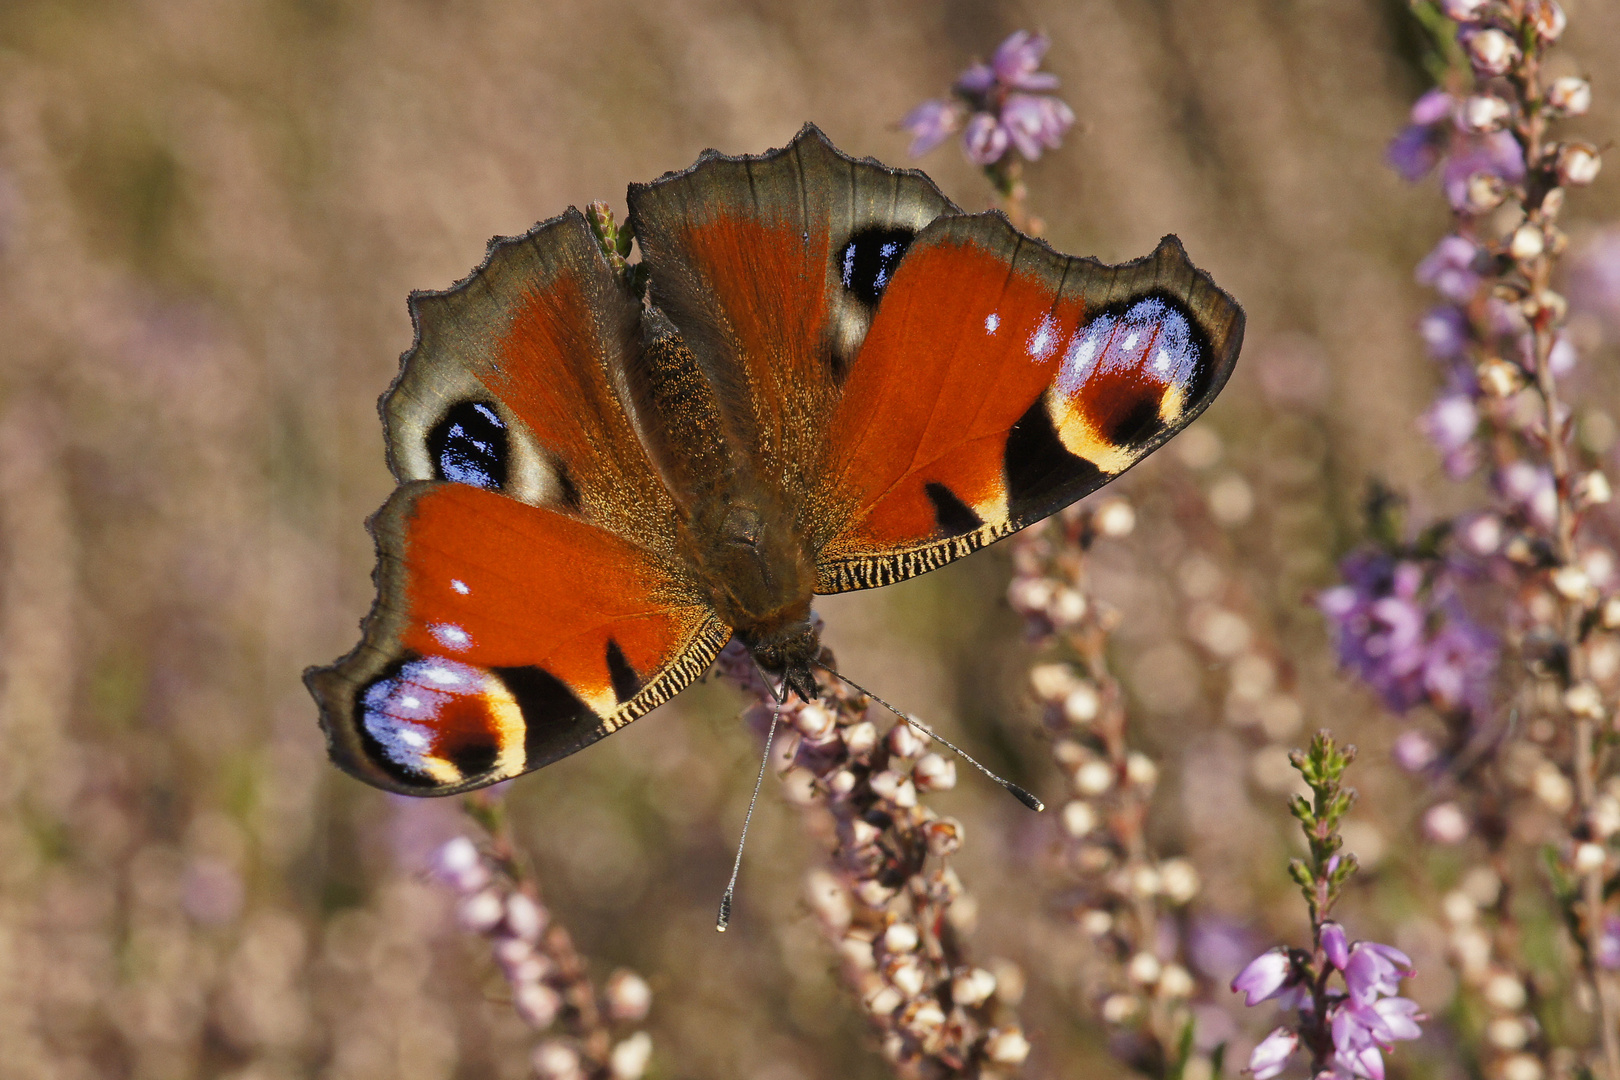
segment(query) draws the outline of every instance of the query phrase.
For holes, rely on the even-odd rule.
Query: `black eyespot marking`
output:
[[[1061,496],[1066,504],[1102,486],[1108,478],[1094,463],[1073,454],[1063,445],[1051,421],[1043,395],[1037,398],[1010,431],[1004,453],[1004,464],[1010,508],[1014,515],[1027,518],[1030,514],[1048,510],[1051,500]]]
[[[525,725],[526,768],[533,769],[562,757],[590,741],[601,720],[563,681],[544,669],[536,666],[491,669],[505,685],[519,705]]]
[[[1165,426],[1160,416],[1159,395],[1151,394],[1139,398],[1129,410],[1117,419],[1106,433],[1112,443],[1123,446],[1138,446],[1147,442],[1162,431]]]
[[[895,270],[915,236],[911,230],[871,227],[854,235],[845,245],[840,255],[839,271],[843,286],[859,301],[869,307],[875,307],[891,279]]]
[[[933,504],[938,529],[944,536],[955,536],[978,530],[984,523],[978,514],[964,503],[944,483],[930,482],[925,485],[926,493]]]
[[[606,659],[614,692],[617,700],[621,705],[630,701],[642,687],[643,681],[626,658],[616,640],[610,639],[606,651]]]
[[[505,427],[492,405],[466,400],[453,406],[427,436],[427,444],[437,478],[498,491],[503,489],[507,480],[508,439]]]
[[[460,772],[464,778],[472,778],[482,775],[495,767],[500,755],[500,748],[496,743],[484,741],[470,741],[461,743],[451,748],[448,754],[448,759]]]

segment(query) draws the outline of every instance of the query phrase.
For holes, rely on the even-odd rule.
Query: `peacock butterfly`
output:
[[[377,599],[356,649],[331,666],[306,672],[336,764],[375,786],[412,795],[447,795],[489,784],[558,760],[647,713],[703,674],[733,634],[789,691],[812,698],[820,644],[811,617],[812,596],[887,585],[934,569],[1045,517],[1117,477],[1201,413],[1229,378],[1243,336],[1244,312],[1167,236],[1150,256],[1118,266],[1065,256],[1015,230],[999,212],[964,214],[924,174],[845,156],[809,124],[786,148],[751,157],[705,152],[692,168],[628,189],[629,222],[643,261],[627,275],[576,209],[491,245],[485,263],[452,289],[411,295],[416,339],[380,406],[396,490],[369,524],[378,545]]]

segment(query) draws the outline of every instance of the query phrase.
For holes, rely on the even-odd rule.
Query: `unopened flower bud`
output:
[[[1591,102],[1591,90],[1589,82],[1585,79],[1573,76],[1566,76],[1553,80],[1546,93],[1546,103],[1563,116],[1582,116],[1589,110]]]
[[[569,1044],[555,1040],[548,1040],[536,1048],[531,1059],[536,1074],[543,1080],[577,1080],[583,1076],[578,1052]]]
[[[1540,227],[1527,223],[1522,225],[1513,233],[1509,246],[1509,252],[1515,260],[1526,261],[1539,257],[1544,251],[1544,235]]]
[[[921,791],[940,791],[949,790],[955,787],[957,779],[955,762],[945,758],[938,754],[930,752],[923,755],[913,769],[913,780]]]
[[[1151,787],[1157,782],[1158,774],[1158,768],[1151,758],[1139,752],[1131,752],[1126,759],[1126,775],[1132,784],[1141,787]]]
[[[917,805],[917,794],[915,786],[909,777],[890,769],[877,773],[870,778],[869,784],[873,792],[903,809],[908,809]]]
[[[850,925],[853,915],[852,905],[848,892],[836,876],[825,870],[814,870],[806,877],[806,896],[812,909],[824,924],[835,931],[842,931]]]
[[[1085,763],[1075,772],[1074,783],[1077,791],[1082,795],[1095,796],[1104,793],[1113,786],[1114,770],[1106,761],[1093,760]]]
[[[1196,869],[1190,861],[1184,858],[1171,858],[1160,865],[1160,874],[1163,893],[1173,904],[1182,905],[1191,901],[1199,892],[1201,885],[1200,879]]]
[[[1501,178],[1492,173],[1476,173],[1468,179],[1466,189],[1467,208],[1475,214],[1487,213],[1501,204],[1506,196],[1506,187]]]
[[[875,843],[882,836],[882,829],[875,825],[861,818],[852,818],[849,825],[851,846],[856,849],[866,848]]]
[[[885,975],[893,987],[898,990],[905,998],[913,998],[922,992],[926,979],[926,974],[921,964],[912,956],[903,956],[893,959],[884,966]]]
[[[1551,573],[1550,579],[1555,591],[1567,599],[1577,601],[1583,598],[1591,587],[1589,577],[1582,567],[1573,565],[1559,567]]]
[[[992,1062],[997,1064],[1015,1066],[1022,1064],[1029,1054],[1031,1045],[1017,1026],[992,1030],[984,1045],[986,1057]]]
[[[1064,717],[1071,723],[1078,725],[1090,724],[1100,712],[1101,702],[1100,695],[1095,685],[1087,680],[1079,684],[1063,698],[1063,707]]]
[[[550,987],[538,982],[526,982],[513,985],[512,998],[514,1009],[524,1021],[540,1031],[548,1028],[556,1019],[562,1004],[559,994]]]
[[[992,973],[982,968],[963,968],[958,970],[954,976],[951,984],[953,1001],[956,1005],[967,1008],[971,1008],[983,1003],[996,992],[996,980]]]
[[[888,926],[883,935],[883,942],[885,949],[892,953],[907,953],[916,949],[920,942],[920,935],[915,925],[907,921],[897,920]]]
[[[1466,38],[1466,46],[1469,57],[1477,73],[1487,76],[1497,76],[1505,73],[1519,60],[1520,52],[1518,47],[1506,33],[1496,28],[1487,28],[1471,34]]]
[[[1146,898],[1157,895],[1162,890],[1162,880],[1158,870],[1150,866],[1142,865],[1136,867],[1130,872],[1128,886],[1130,892],[1138,897]]]
[[[1601,620],[1604,627],[1611,630],[1620,628],[1620,596],[1612,596],[1605,600],[1601,612]]]
[[[1458,126],[1464,130],[1476,132],[1490,132],[1500,129],[1511,116],[1511,109],[1507,102],[1494,94],[1475,94],[1463,100],[1457,108],[1456,119]]]
[[[874,1016],[881,1017],[891,1015],[904,999],[901,992],[892,985],[881,985],[868,995],[864,1001],[865,1008]]]
[[[1575,716],[1587,719],[1601,721],[1605,716],[1605,710],[1600,693],[1595,685],[1589,682],[1581,682],[1567,690],[1564,695],[1564,706]]]
[[[487,889],[463,899],[457,906],[457,918],[464,928],[475,933],[487,933],[500,923],[503,913],[503,906],[501,898],[494,890]]]
[[[1162,968],[1161,962],[1153,954],[1145,952],[1138,952],[1132,957],[1127,966],[1127,974],[1133,981],[1143,985],[1151,985],[1158,981]]]
[[[1156,987],[1157,994],[1162,998],[1171,999],[1184,999],[1190,997],[1196,989],[1196,984],[1187,969],[1179,964],[1172,963],[1164,966]]]
[[[1008,601],[1015,611],[1026,615],[1040,612],[1044,612],[1051,598],[1053,587],[1051,583],[1043,578],[1019,576],[1008,585]]]
[[[1528,999],[1527,993],[1521,980],[1505,972],[1500,972],[1491,976],[1486,982],[1483,989],[1483,997],[1490,1006],[1505,1012],[1516,1012],[1524,1008]]]
[[[1612,489],[1606,476],[1602,471],[1595,470],[1582,475],[1576,482],[1574,492],[1577,501],[1584,507],[1607,504],[1612,498]]]
[[[1535,1055],[1527,1053],[1516,1053],[1501,1064],[1499,1074],[1503,1080],[1543,1080],[1545,1071],[1540,1061]]]
[[[652,1050],[652,1039],[646,1032],[637,1032],[614,1046],[609,1055],[609,1070],[614,1080],[639,1080],[645,1073]]]
[[[831,795],[835,799],[846,797],[853,791],[859,781],[850,769],[839,769],[828,779],[828,789]]]
[[[853,890],[857,898],[866,906],[872,908],[883,908],[894,895],[897,890],[884,884],[875,878],[864,878],[857,882]]]
[[[1606,860],[1606,854],[1602,845],[1590,842],[1585,842],[1576,846],[1572,860],[1572,865],[1576,872],[1584,874],[1602,870]]]
[[[1481,363],[1475,372],[1481,389],[1489,396],[1499,399],[1505,399],[1518,392],[1523,384],[1521,372],[1517,366],[1500,358],[1494,358]]]
[[[1558,175],[1561,183],[1568,186],[1583,186],[1592,184],[1601,170],[1601,157],[1596,146],[1583,142],[1571,142],[1562,146],[1558,153],[1557,163]]]
[[[944,1025],[946,1017],[944,1012],[937,1002],[929,998],[919,1002],[915,1002],[908,1006],[902,1018],[902,1024],[913,1034],[924,1038]]]
[[[908,723],[897,723],[889,732],[886,741],[892,755],[905,759],[913,759],[921,756],[927,750],[928,740]]]
[[[468,837],[459,836],[444,844],[435,855],[434,871],[459,892],[471,893],[483,888],[489,882],[489,873],[477,848]]]
[[[1606,839],[1620,832],[1620,798],[1604,793],[1594,800],[1589,817],[1591,828],[1598,837]]]
[[[1537,34],[1543,41],[1550,42],[1556,41],[1562,34],[1567,24],[1567,19],[1560,5],[1554,0],[1540,0],[1539,4],[1535,5],[1532,11],[1531,22]]]
[[[1039,699],[1048,702],[1057,702],[1063,700],[1078,684],[1080,680],[1070,665],[1059,663],[1048,663],[1034,666],[1030,672],[1030,680],[1032,688]]]
[[[1448,801],[1433,806],[1423,815],[1422,828],[1425,836],[1433,842],[1446,845],[1455,845],[1467,838],[1471,830],[1471,820],[1457,803]]]
[[[627,969],[619,969],[612,974],[605,985],[604,993],[609,1013],[614,1020],[629,1023],[639,1022],[647,1016],[651,1003],[651,991],[647,982],[636,973]]]
[[[1573,802],[1574,790],[1572,783],[1558,767],[1549,762],[1543,762],[1532,774],[1529,786],[1531,791],[1543,804],[1556,813],[1562,813],[1567,810]]]
[[[858,757],[866,754],[875,748],[877,741],[877,731],[875,725],[865,720],[844,728],[842,735],[846,750],[850,755]]]
[[[1504,1016],[1492,1019],[1486,1026],[1485,1036],[1488,1043],[1499,1049],[1516,1050],[1524,1046],[1528,1040],[1529,1032],[1524,1022],[1516,1016]]]
[[[1119,496],[1102,501],[1098,506],[1093,519],[1098,532],[1105,536],[1119,539],[1128,535],[1134,530],[1136,522],[1136,514],[1129,501]]]
[[[1092,832],[1099,823],[1095,810],[1086,802],[1075,800],[1066,804],[1062,810],[1061,819],[1063,830],[1070,836],[1078,839]]]
[[[1116,993],[1109,996],[1103,1003],[1101,1011],[1104,1020],[1108,1023],[1115,1025],[1123,1024],[1133,1019],[1140,1010],[1140,1000],[1132,994]]]
[[[1445,15],[1457,22],[1466,23],[1475,20],[1488,0],[1441,0],[1440,6]]]
[[[836,718],[833,712],[816,700],[803,705],[793,714],[792,725],[811,743],[823,743],[833,737],[836,731]]]
[[[1069,587],[1064,587],[1055,591],[1046,608],[1046,613],[1053,624],[1058,627],[1072,627],[1079,623],[1086,615],[1088,608],[1086,597],[1076,589]]]
[[[525,941],[534,942],[538,940],[548,920],[547,912],[531,898],[522,892],[512,892],[505,900],[505,923],[508,930],[512,935]]]

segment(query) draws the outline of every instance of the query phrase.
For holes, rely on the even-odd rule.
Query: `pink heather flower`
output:
[[[1469,182],[1476,175],[1494,176],[1507,186],[1514,186],[1525,179],[1525,166],[1522,150],[1513,135],[1506,130],[1462,137],[1447,159],[1442,176],[1442,187],[1452,208],[1460,213],[1469,209]]]
[[[1445,298],[1459,304],[1468,303],[1482,280],[1475,267],[1480,251],[1476,244],[1462,236],[1448,235],[1417,266],[1415,276],[1420,283],[1432,286]]]
[[[1278,946],[1255,958],[1231,981],[1231,991],[1246,994],[1246,1005],[1251,1007],[1277,996],[1296,980],[1296,972],[1294,962],[1287,949]]]
[[[1408,772],[1416,773],[1424,771],[1439,759],[1439,750],[1429,737],[1417,731],[1406,731],[1396,738],[1392,747],[1392,756],[1399,767]]]
[[[901,120],[899,126],[913,136],[908,152],[912,157],[920,157],[947,139],[960,126],[962,109],[958,104],[937,100],[928,100],[916,107]]]
[[[1419,98],[1412,107],[1409,125],[1394,137],[1386,152],[1386,161],[1405,179],[1413,183],[1425,176],[1437,166],[1452,138],[1451,124],[1455,102],[1452,96],[1440,90],[1431,90]]]
[[[1059,87],[1057,76],[1037,70],[1050,44],[1046,37],[1019,30],[1000,43],[989,63],[974,63],[955,80],[952,90],[960,102],[928,101],[912,110],[899,125],[914,136],[909,153],[919,157],[961,127],[963,148],[968,159],[981,166],[995,165],[1012,148],[1029,161],[1038,159],[1045,150],[1056,149],[1076,118],[1068,105],[1048,92]],[[963,116],[971,114],[963,127]]]
[[[1329,964],[1336,969],[1343,970],[1348,960],[1349,948],[1346,935],[1342,926],[1336,922],[1326,922],[1321,927],[1321,944]]]
[[[1256,1080],[1269,1080],[1282,1072],[1299,1046],[1299,1035],[1286,1027],[1278,1027],[1255,1047],[1249,1059],[1248,1070]]]
[[[1446,472],[1455,479],[1465,478],[1473,472],[1478,464],[1478,449],[1472,439],[1479,426],[1479,414],[1472,398],[1464,394],[1448,394],[1436,400],[1420,419],[1419,426],[1441,454]]]
[[[1620,970],[1620,917],[1610,915],[1605,918],[1594,961],[1598,966],[1607,970]]]
[[[1469,332],[1467,318],[1464,312],[1455,306],[1447,305],[1431,309],[1419,321],[1419,332],[1431,356],[1438,360],[1455,360],[1465,355],[1469,342]]]
[[[1353,1001],[1370,1004],[1381,995],[1392,995],[1398,990],[1400,980],[1414,974],[1410,958],[1395,947],[1369,942],[1358,942],[1351,948],[1347,962],[1343,969],[1346,986]]]

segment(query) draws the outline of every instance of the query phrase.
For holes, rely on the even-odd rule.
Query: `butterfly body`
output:
[[[705,154],[693,168],[630,190],[630,220],[648,274],[645,299],[612,266],[576,210],[492,246],[486,263],[451,291],[412,295],[417,340],[382,405],[392,468],[401,485],[371,524],[379,548],[378,598],[359,646],[336,664],[307,673],[336,762],[368,783],[413,794],[449,794],[496,781],[567,755],[657,706],[703,672],[732,635],[789,691],[811,698],[820,643],[811,619],[813,596],[891,583],[945,564],[1055,511],[1125,471],[1199,413],[1227,379],[1242,336],[1242,311],[1167,238],[1151,256],[1117,268],[1061,255],[1015,232],[999,214],[963,215],[922,175],[844,157],[810,126],[789,147],[753,158]]]

